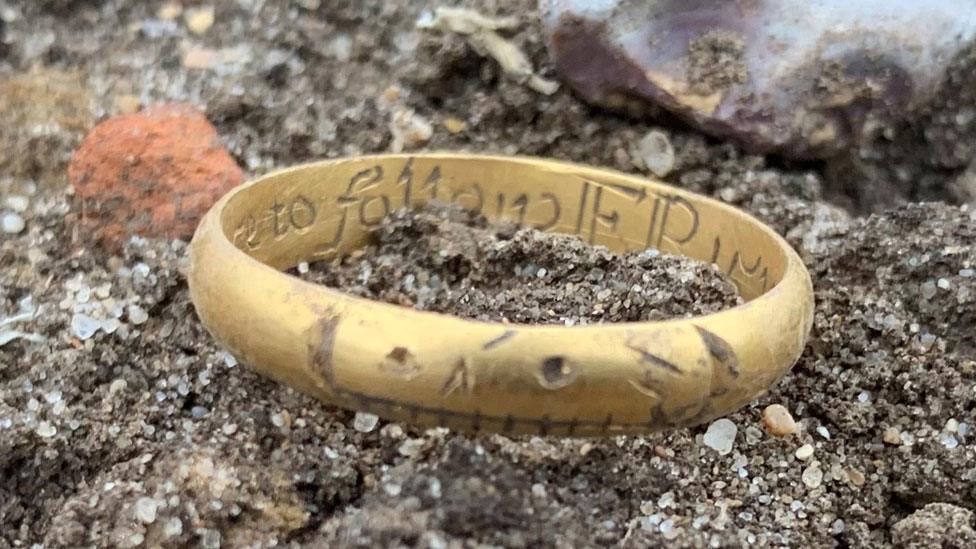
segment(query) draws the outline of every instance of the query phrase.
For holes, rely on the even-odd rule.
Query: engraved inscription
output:
[[[313,202],[303,195],[297,195],[286,203],[274,202],[270,209],[270,214],[273,232],[276,237],[281,237],[293,230],[300,232],[310,227],[315,223],[317,214],[316,208]]]
[[[451,194],[450,201],[457,204],[470,211],[476,213],[481,213],[484,206],[484,194],[481,185],[474,183],[467,189],[460,189],[456,190]]]
[[[700,215],[696,207],[689,201],[680,195],[662,194],[655,197],[653,205],[645,244],[660,249],[667,243],[669,249],[680,249],[680,245],[690,242],[698,234],[700,219]],[[677,218],[678,214],[686,219]]]

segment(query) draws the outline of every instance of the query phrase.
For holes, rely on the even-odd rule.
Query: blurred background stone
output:
[[[778,152],[798,158],[819,158],[836,154],[861,139],[861,134],[888,118],[899,117],[928,100],[945,77],[948,65],[976,35],[976,13],[966,0],[944,0],[924,4],[908,0],[882,3],[835,0],[763,2],[540,0],[550,50],[559,73],[584,98],[592,103],[618,108],[631,101],[645,101],[664,108],[714,136],[733,138],[750,152]]]

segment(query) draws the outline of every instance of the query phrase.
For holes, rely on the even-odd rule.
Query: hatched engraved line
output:
[[[733,378],[739,376],[738,359],[730,344],[718,335],[700,326],[694,325],[699,334],[706,348],[713,359],[726,367]]]
[[[516,335],[516,330],[506,330],[505,332],[483,344],[482,349],[486,351],[491,350],[501,345]]]
[[[676,364],[637,346],[627,343],[625,346],[641,355],[640,361],[660,367],[677,374],[682,374],[683,372]]]
[[[333,316],[321,319],[318,324],[318,341],[312,351],[312,365],[314,370],[321,375],[326,384],[338,397],[347,399],[355,403],[355,407],[363,411],[384,410],[405,411],[411,421],[416,423],[422,414],[436,417],[438,424],[444,424],[449,419],[473,422],[496,422],[502,424],[502,432],[512,432],[517,424],[533,425],[538,432],[562,429],[574,432],[581,427],[603,433],[613,428],[646,429],[647,422],[629,422],[613,423],[613,413],[608,413],[604,421],[581,420],[575,417],[565,420],[553,420],[546,415],[541,417],[518,417],[511,414],[505,415],[487,415],[478,410],[472,413],[416,404],[385,397],[371,395],[342,387],[334,376],[333,354],[336,334],[342,318]]]

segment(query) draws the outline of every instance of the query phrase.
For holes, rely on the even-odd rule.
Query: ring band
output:
[[[812,324],[813,298],[810,277],[796,252],[778,235],[752,217],[726,204],[660,183],[608,170],[534,158],[439,154],[369,156],[318,162],[276,172],[234,189],[217,202],[201,222],[192,241],[189,280],[192,299],[204,327],[234,355],[263,374],[335,405],[422,425],[439,425],[461,430],[587,436],[639,433],[697,424],[728,414],[755,399],[786,373],[800,356]],[[717,313],[666,321],[573,326],[517,325],[475,321],[358,298],[280,272],[301,262],[335,258],[363,246],[387,213],[405,206],[415,207],[431,200],[457,203],[492,220],[505,219],[540,230],[567,233],[620,252],[651,247],[716,264],[736,286],[747,303]]]

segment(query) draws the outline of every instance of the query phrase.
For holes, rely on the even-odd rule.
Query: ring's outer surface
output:
[[[787,372],[800,355],[812,323],[813,298],[809,275],[797,255],[782,238],[752,217],[723,203],[665,185],[612,171],[541,159],[444,153],[361,157],[313,163],[273,173],[237,188],[221,199],[201,222],[192,242],[189,281],[192,298],[202,323],[233,355],[262,373],[339,406],[372,412],[387,418],[467,430],[568,435],[607,435],[645,432],[696,424],[730,413],[756,398]],[[280,272],[303,261],[327,259],[359,248],[388,211],[433,200],[457,202],[492,219],[506,218],[542,230],[576,234],[586,241],[620,251],[653,247],[715,263],[736,284],[747,303],[715,314],[663,322],[605,324],[569,327],[520,325],[479,322],[357,298]]]

